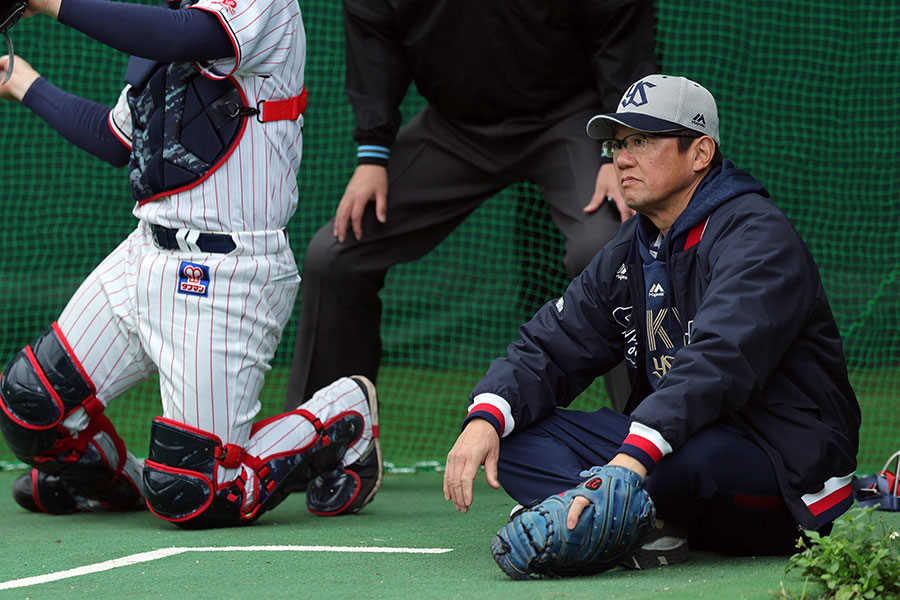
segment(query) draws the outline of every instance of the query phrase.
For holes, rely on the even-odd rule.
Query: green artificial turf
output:
[[[318,598],[478,599],[523,600],[534,598],[735,599],[771,599],[783,579],[789,589],[799,590],[803,585],[798,576],[784,577],[785,557],[732,557],[696,551],[686,564],[647,571],[630,571],[620,568],[594,577],[519,582],[508,579],[496,566],[488,550],[491,537],[503,525],[512,502],[502,491],[490,489],[479,476],[474,505],[468,514],[459,514],[442,497],[440,472],[389,475],[374,502],[357,515],[331,518],[316,517],[306,511],[302,493],[291,497],[250,527],[186,532],[145,512],[56,516],[29,513],[16,506],[7,491],[20,471],[0,472],[0,582],[47,574],[168,547],[207,548],[111,570],[0,592],[0,598],[160,598],[211,599]],[[450,548],[451,552],[427,555],[278,551],[212,551],[208,548],[300,545],[365,547]],[[900,514],[881,513],[895,528],[900,529]]]

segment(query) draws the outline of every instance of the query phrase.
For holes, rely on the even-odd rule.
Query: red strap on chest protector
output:
[[[283,120],[296,120],[299,116],[305,112],[307,105],[307,91],[304,85],[302,92],[298,95],[290,98],[279,100],[268,100],[259,103],[259,120],[265,122]]]

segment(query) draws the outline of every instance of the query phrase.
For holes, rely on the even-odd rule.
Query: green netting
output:
[[[900,445],[896,390],[900,384],[900,228],[900,152],[896,143],[900,129],[900,3],[873,0],[848,3],[841,0],[657,1],[659,54],[664,72],[684,75],[704,83],[719,100],[724,153],[764,182],[806,240],[817,259],[840,327],[865,418],[860,453],[861,470],[871,470]],[[392,270],[383,293],[385,358],[379,378],[386,459],[401,465],[443,458],[454,438],[470,390],[490,361],[514,338],[517,325],[566,285],[561,263],[562,242],[536,189],[524,183],[491,199],[428,257]],[[5,102],[0,107],[0,170],[4,231],[0,239],[0,363],[35,337],[56,317],[82,278],[134,226],[125,175],[71,146],[25,109]],[[355,163],[351,114],[343,93],[343,45],[339,2],[328,0],[301,1],[309,39],[307,82],[310,93],[300,177],[300,207],[289,229],[299,263],[311,236],[331,215]],[[44,17],[23,21],[13,30],[17,52],[58,85],[74,93],[112,105],[120,89],[126,58]],[[109,412],[136,455],[146,455],[148,421],[160,410],[155,381],[149,381],[117,400]],[[264,415],[275,414],[282,403],[299,304],[264,389]],[[584,408],[607,402],[597,384],[576,402]],[[403,108],[409,118],[423,101],[412,91]],[[13,457],[3,448],[0,460]]]

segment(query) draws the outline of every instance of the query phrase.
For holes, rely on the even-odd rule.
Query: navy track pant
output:
[[[687,526],[692,547],[745,555],[776,555],[793,553],[800,530],[783,502],[770,461],[762,449],[729,424],[714,424],[696,433],[679,449],[663,458],[646,480],[645,487],[656,505],[658,518]],[[574,487],[583,481],[580,472],[593,466],[606,464],[616,453],[628,433],[630,419],[626,415],[604,408],[595,412],[558,409],[547,418],[500,441],[499,478],[502,486],[516,501],[526,506],[534,505],[549,496]]]

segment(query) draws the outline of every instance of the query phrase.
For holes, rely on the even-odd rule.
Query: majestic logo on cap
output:
[[[625,107],[629,105],[641,106],[647,103],[646,89],[657,87],[656,85],[646,81],[641,81],[634,84],[628,91],[622,101],[622,107]]]
[[[702,127],[706,128],[706,122],[704,117],[702,113],[699,113],[693,117],[691,121],[692,124]]]

